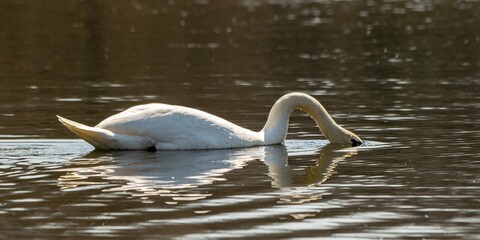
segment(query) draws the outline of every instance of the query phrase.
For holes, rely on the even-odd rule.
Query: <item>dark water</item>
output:
[[[480,239],[480,2],[474,1],[162,1],[0,1],[0,239],[18,238],[99,237],[204,239],[209,238],[381,238]],[[136,104],[156,102],[184,105],[207,111],[254,130],[261,129],[271,106],[278,97],[291,91],[302,91],[318,98],[339,123],[362,137],[368,143],[362,147],[348,148],[328,144],[305,114],[295,113],[291,119],[289,139],[284,146],[208,151],[143,152],[139,151],[99,152],[71,134],[56,121],[55,113],[93,126],[106,117]]]

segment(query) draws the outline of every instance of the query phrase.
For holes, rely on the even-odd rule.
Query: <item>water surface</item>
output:
[[[479,152],[480,74],[480,6],[478,1],[186,1],[161,2],[139,1],[1,1],[0,7],[0,238],[112,237],[201,239],[206,238],[323,238],[352,239],[393,238],[480,239],[480,156]],[[297,112],[292,115],[286,145],[210,151],[97,151],[73,135],[55,119],[57,114],[91,125],[136,104],[159,102],[183,105],[204,110],[254,130],[262,129],[271,105],[282,95],[294,91],[306,92],[320,100],[338,123],[360,135],[368,144],[355,148],[328,144],[309,118]]]

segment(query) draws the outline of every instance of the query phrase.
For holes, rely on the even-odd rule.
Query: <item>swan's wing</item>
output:
[[[197,109],[179,106],[163,104],[147,104],[133,107],[106,119],[99,123],[96,127],[108,130],[115,133],[134,135],[138,135],[153,136],[156,140],[166,142],[172,142],[172,139],[179,139],[186,138],[200,140],[200,138],[212,138],[213,136],[220,137],[219,134],[228,135],[226,134],[237,126],[221,118]]]
[[[109,130],[113,132],[120,133],[135,135],[142,134],[145,128],[152,128],[152,122],[154,118],[159,118],[170,113],[174,110],[174,106],[165,104],[145,104],[132,107],[128,109],[117,114],[111,116],[99,123],[96,127]]]
[[[134,107],[106,119],[96,126],[117,133],[132,135],[147,136],[153,139],[157,142],[156,147],[160,149],[194,149],[217,148],[244,146],[246,141],[255,140],[256,136],[252,131],[242,128],[224,119],[202,111],[190,108],[178,106],[162,104],[148,104]]]

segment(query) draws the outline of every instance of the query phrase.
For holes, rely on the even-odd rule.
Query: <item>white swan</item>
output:
[[[159,150],[202,149],[215,149],[277,144],[282,143],[286,138],[290,113],[296,109],[300,109],[306,112],[314,119],[321,131],[331,143],[350,144],[356,146],[362,144],[362,140],[356,135],[338,125],[316,99],[306,94],[300,93],[291,93],[283,96],[275,103],[270,112],[264,128],[259,133],[241,127],[221,118],[202,111],[186,107],[163,104],[148,104],[135,106],[124,111],[107,118],[94,127],[90,127],[58,116],[59,121],[75,134],[97,148],[102,149],[141,149],[154,148]]]

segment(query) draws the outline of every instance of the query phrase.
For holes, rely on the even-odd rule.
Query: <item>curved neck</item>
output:
[[[314,98],[306,94],[300,93],[291,93],[281,97],[273,106],[270,112],[266,123],[261,132],[264,136],[264,140],[266,144],[274,144],[283,142],[287,135],[288,126],[290,114],[297,109],[303,110],[307,113],[314,119],[320,130],[330,142],[334,143],[339,142],[340,136],[345,135],[346,130],[339,126],[331,117],[322,105]]]

